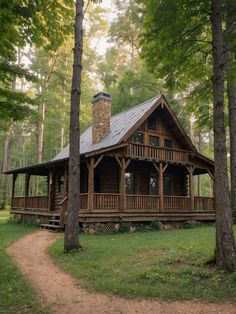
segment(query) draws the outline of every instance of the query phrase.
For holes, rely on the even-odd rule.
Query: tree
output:
[[[144,1],[144,21],[145,31],[142,42],[143,54],[148,64],[161,78],[165,78],[169,87],[176,92],[185,90],[185,96],[195,95],[193,105],[196,113],[198,111],[199,99],[209,111],[212,93],[211,90],[210,79],[213,72],[214,126],[214,133],[215,175],[216,225],[217,230],[216,247],[216,263],[219,268],[223,268],[232,271],[235,267],[235,247],[234,238],[232,230],[232,220],[230,206],[227,166],[226,138],[224,120],[224,96],[223,73],[223,46],[221,19],[222,9],[219,0],[205,1],[191,1],[191,6],[187,0],[167,0],[165,1]],[[211,12],[210,17],[208,12]]]
[[[10,1],[1,1],[0,21],[1,25],[0,39],[1,43],[0,52],[0,77],[1,81],[0,92],[0,111],[2,119],[11,122],[11,119],[16,120],[22,119],[31,113],[30,107],[27,105],[32,103],[32,99],[28,97],[25,93],[11,91],[11,82],[17,77],[24,77],[29,80],[33,79],[27,68],[21,65],[15,65],[16,55],[16,47],[22,48],[26,45],[43,45],[49,49],[54,49],[60,45],[64,39],[64,35],[70,33],[70,24],[68,24],[68,17],[71,15],[73,2],[72,0],[56,1],[52,0],[46,1],[39,0],[31,2],[8,0]]]
[[[225,44],[225,69],[227,84],[228,106],[229,123],[230,141],[230,161],[231,183],[231,202],[234,219],[236,219],[236,73],[235,75],[236,65],[235,55],[236,45],[236,2],[231,0],[226,0],[226,28],[224,40]]]
[[[215,168],[215,194],[216,216],[216,248],[215,252],[216,256],[216,264],[221,269],[225,269],[229,271],[234,271],[236,268],[236,249],[232,227],[232,219],[230,203],[228,182],[227,165],[226,133],[224,123],[224,88],[223,53],[223,43],[222,20],[222,9],[220,0],[211,0],[211,6],[212,43],[213,71],[213,113],[214,135],[214,146]]]
[[[80,134],[79,121],[81,89],[82,56],[83,50],[83,20],[84,16],[83,7],[83,0],[76,0],[75,8],[76,7],[74,31],[74,38],[75,42],[74,47],[74,59],[72,79],[71,96],[70,126],[70,138],[69,161],[69,186],[68,199],[67,222],[65,232],[64,249],[67,253],[79,249],[78,228],[78,207],[80,203]]]

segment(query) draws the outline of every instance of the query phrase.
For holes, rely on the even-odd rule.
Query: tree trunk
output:
[[[79,119],[80,107],[81,85],[82,60],[83,46],[83,0],[76,0],[76,12],[74,30],[74,38],[75,42],[74,47],[74,59],[72,79],[71,98],[70,125],[70,137],[69,160],[69,184],[68,199],[67,222],[65,231],[64,248],[65,252],[70,252],[79,249],[78,222],[78,211],[80,204],[80,136]]]
[[[212,39],[213,73],[213,114],[214,136],[214,147],[215,169],[215,195],[216,217],[216,246],[215,253],[217,267],[229,271],[234,271],[236,268],[236,250],[232,226],[232,218],[230,202],[227,168],[226,133],[224,123],[224,84],[223,61],[223,45],[222,22],[221,10],[222,12],[221,0],[211,0],[211,17]]]
[[[10,159],[9,157],[10,153],[11,139],[11,131],[8,131],[5,138],[4,142],[3,155],[2,172],[9,170],[9,163]],[[7,177],[8,179],[7,175],[3,174],[2,175],[2,196],[1,200],[0,209],[4,209],[6,205],[7,199],[7,184],[8,182]]]
[[[64,144],[65,140],[64,141],[64,136],[65,130],[64,132],[64,127],[61,127],[61,142],[60,146],[61,150],[64,148]]]
[[[235,17],[231,15],[236,11],[236,2],[234,1],[228,0],[227,5],[226,21],[225,44],[225,71],[227,82],[228,107],[229,117],[230,146],[230,162],[231,184],[231,203],[233,216],[236,220],[236,83],[235,81],[236,77],[234,69],[235,61],[236,63],[235,56],[233,51],[232,42],[232,35],[235,36],[236,32],[236,27],[234,21]]]
[[[202,140],[201,131],[199,128],[198,135],[198,149],[199,153],[202,153]],[[197,195],[200,196],[201,196],[201,177],[199,174],[197,177]]]
[[[44,159],[44,136],[45,118],[45,113],[46,105],[44,101],[41,108],[41,120],[38,127],[38,159],[38,163],[42,163]]]

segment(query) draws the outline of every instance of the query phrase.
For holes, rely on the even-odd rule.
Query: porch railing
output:
[[[147,195],[127,195],[126,198],[127,211],[138,211],[149,210],[158,211],[159,209],[159,196]]]
[[[95,193],[94,196],[94,210],[98,210],[113,211],[119,211],[120,207],[120,194],[113,194],[99,193]]]
[[[126,204],[125,211],[129,212],[142,211],[140,212],[155,211],[160,211],[160,198],[159,196],[151,195],[132,195],[128,194],[130,195],[126,195]],[[18,209],[49,210],[49,196],[30,196],[28,197],[14,197],[12,200],[12,209]],[[113,211],[120,211],[120,194],[100,193],[95,193],[93,201],[93,207],[92,211],[102,211],[106,212]],[[174,212],[188,211],[189,213],[191,210],[191,200],[189,197],[179,196],[164,196],[164,207],[161,211]],[[214,197],[194,197],[194,211],[198,212],[201,211],[214,211]],[[80,198],[81,202],[80,205],[80,209],[89,211],[91,210],[88,206],[88,193],[81,193]],[[67,210],[67,197],[63,201],[63,211]]]
[[[18,208],[20,209],[25,207],[25,197],[14,197],[13,196],[12,201],[11,207],[14,208]]]
[[[191,200],[189,197],[177,196],[164,196],[164,210],[171,211],[191,211]]]
[[[213,211],[214,209],[214,198],[212,197],[194,197],[194,210],[197,211]]]
[[[87,209],[88,207],[88,193],[81,193],[80,196],[80,208],[83,209]]]
[[[176,149],[170,149],[162,147],[154,147],[149,145],[135,144],[131,143],[124,147],[125,153],[126,156],[137,157],[161,160],[168,161],[189,162],[189,152],[187,151]]]
[[[17,208],[22,209],[22,208],[38,210],[48,210],[49,208],[49,197],[47,196],[29,196],[25,197],[14,197],[12,200],[12,208]]]

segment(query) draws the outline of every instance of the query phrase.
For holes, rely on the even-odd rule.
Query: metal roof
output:
[[[146,112],[150,110],[155,103],[163,96],[159,95],[139,105],[128,110],[111,117],[110,126],[110,131],[108,135],[104,137],[105,138],[96,144],[92,144],[92,127],[89,127],[85,132],[81,134],[80,141],[80,153],[83,154],[87,153],[112,146],[120,143],[125,135],[129,132],[134,125],[139,121]],[[62,159],[69,158],[69,144],[63,150],[52,159],[52,161],[56,161]]]

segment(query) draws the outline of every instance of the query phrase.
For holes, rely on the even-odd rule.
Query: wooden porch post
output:
[[[11,203],[11,208],[13,206],[13,202],[15,190],[15,184],[18,174],[14,173],[13,175],[12,188]]]
[[[88,209],[92,211],[94,206],[94,159],[93,156],[90,160],[88,167]]]
[[[125,158],[123,157],[121,161],[120,174],[120,189],[119,187],[120,193],[120,210],[123,211],[126,209],[126,200],[125,179]]]
[[[159,201],[160,206],[159,210],[164,210],[164,197],[163,180],[163,175],[165,171],[168,166],[168,164],[163,165],[163,164],[161,161],[159,164],[159,193],[160,203]],[[155,164],[155,168],[157,169],[157,167]]]
[[[125,210],[127,207],[126,193],[125,182],[125,172],[127,168],[131,161],[131,159],[125,160],[125,157],[123,157],[122,156],[121,161],[118,156],[115,155],[115,157],[120,167],[120,178],[119,185],[120,203],[120,211],[125,211]]]
[[[48,185],[49,189],[48,192],[49,196],[48,201],[48,209],[49,211],[52,210],[52,193],[53,177],[52,172],[53,171],[49,170],[49,174]]]
[[[24,201],[24,209],[26,209],[27,205],[27,197],[29,193],[29,188],[30,174],[26,173],[25,178],[25,186]]]
[[[161,161],[159,164],[159,194],[160,200],[159,202],[160,206],[160,210],[164,210],[164,202],[163,187],[163,164]]]
[[[209,175],[211,179],[212,185],[213,202],[213,211],[215,208],[215,182],[214,173],[208,169],[208,171],[207,169]]]
[[[189,173],[189,195],[191,203],[191,211],[194,211],[194,199],[193,184],[193,174],[194,168],[193,166],[189,166],[189,168],[187,165],[187,169]]]

